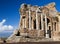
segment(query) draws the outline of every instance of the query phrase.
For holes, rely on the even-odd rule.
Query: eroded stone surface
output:
[[[9,42],[34,42],[47,41],[60,41],[60,13],[58,12],[57,11],[55,7],[55,3],[54,2],[49,4],[48,4],[44,6],[34,6],[30,5],[22,4],[19,12],[20,12],[20,20],[19,29],[15,31],[14,32],[6,41]]]

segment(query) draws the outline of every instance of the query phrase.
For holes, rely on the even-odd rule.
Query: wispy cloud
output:
[[[4,25],[4,24],[6,21],[6,19],[3,19],[0,23],[0,32],[5,31],[9,31],[13,30],[13,26],[11,25]]]

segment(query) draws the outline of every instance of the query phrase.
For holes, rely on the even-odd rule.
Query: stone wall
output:
[[[49,41],[52,41],[53,40],[53,41],[57,41],[60,40],[60,13],[59,12],[57,12],[56,8],[55,8],[55,3],[54,2],[53,3],[48,4],[44,6],[32,6],[32,5],[29,5],[29,4],[27,5],[27,4],[22,4],[19,12],[20,12],[20,23],[19,23],[19,28],[18,28],[19,29],[12,34],[12,36],[7,39],[7,43],[8,41],[13,42],[16,41],[17,43],[19,41],[21,42],[22,41],[26,42],[30,40],[30,41],[37,41],[38,40],[38,41],[46,41],[46,40],[48,41],[49,40]],[[19,36],[16,35],[18,32],[19,31],[19,34],[18,34]],[[36,40],[36,38],[39,38]],[[40,39],[41,37],[42,39]],[[52,36],[50,37],[50,36]],[[17,41],[17,40],[19,40]],[[19,34],[20,34],[20,35]],[[17,39],[18,38],[18,39]],[[32,39],[31,39],[32,38]],[[47,38],[47,39],[46,38]]]

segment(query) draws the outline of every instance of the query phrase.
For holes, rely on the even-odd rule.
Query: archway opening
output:
[[[36,20],[32,21],[34,22],[34,29],[36,29]]]
[[[40,22],[40,25],[39,26],[41,31],[41,20]]]
[[[50,20],[51,19],[47,18],[47,22],[48,29],[49,38],[51,38],[51,26],[49,26],[48,25],[50,25]]]
[[[47,18],[47,26],[49,23],[50,21],[51,20]]]

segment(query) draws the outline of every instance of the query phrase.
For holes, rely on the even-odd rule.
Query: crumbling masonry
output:
[[[54,1],[53,3],[47,4],[49,5],[41,6],[34,6],[30,5],[22,4],[19,12],[20,12],[20,18],[19,29],[15,31],[14,31],[13,35],[8,38],[7,41],[8,41],[10,37],[11,40],[12,36],[14,38],[14,36],[20,36],[28,38],[48,38],[54,40],[52,41],[59,40],[60,40],[60,13],[56,10]],[[16,39],[16,40],[17,40],[18,39]],[[15,39],[14,39],[14,40],[15,40]]]

